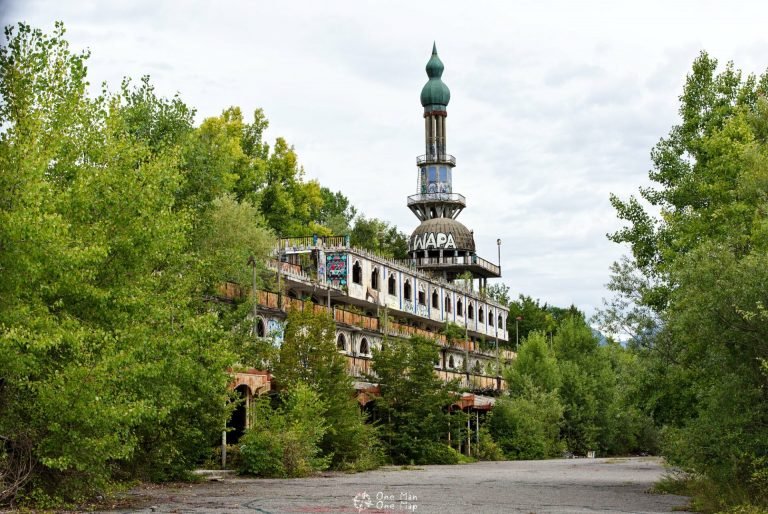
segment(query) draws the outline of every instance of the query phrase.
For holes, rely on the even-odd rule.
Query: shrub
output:
[[[445,444],[436,442],[426,442],[422,444],[422,451],[419,459],[414,464],[456,464],[460,461],[461,455],[460,453],[451,447]]]
[[[278,425],[277,418],[283,418],[276,413],[270,423],[260,424],[260,427],[247,430],[240,441],[240,449],[241,459],[239,471],[243,473],[267,477],[285,477],[285,467],[283,463],[284,450],[282,432],[272,432]]]
[[[557,456],[564,448],[559,439],[559,427],[563,414],[563,408],[558,399],[556,392],[546,393],[529,384],[520,398],[501,398],[497,401],[487,423],[488,430],[508,458],[513,459],[540,459]]]
[[[259,401],[255,410],[256,423],[252,428],[248,429],[241,440],[240,447],[241,462],[240,471],[244,473],[267,477],[299,477],[327,468],[330,462],[330,456],[321,457],[319,444],[328,428],[322,415],[326,407],[317,394],[309,386],[299,383],[289,395],[285,405],[273,411],[266,400]]]
[[[486,428],[481,428],[480,432],[478,450],[477,456],[479,460],[488,461],[499,461],[505,459],[504,453],[499,445],[493,439]]]

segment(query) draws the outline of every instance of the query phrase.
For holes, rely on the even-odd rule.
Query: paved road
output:
[[[621,458],[502,462],[490,462],[453,466],[428,466],[412,469],[388,468],[360,474],[332,474],[308,479],[255,479],[233,478],[218,482],[137,489],[130,493],[138,498],[134,508],[111,512],[172,513],[355,513],[378,514],[394,512],[437,513],[537,513],[652,513],[669,512],[686,504],[686,497],[650,494],[646,490],[665,472],[659,460],[652,458]]]

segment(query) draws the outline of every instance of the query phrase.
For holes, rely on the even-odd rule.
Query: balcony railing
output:
[[[435,266],[472,265],[479,266],[497,275],[500,275],[500,268],[499,266],[477,256],[445,256],[441,258],[437,257],[427,257],[411,259],[406,262],[419,267]]]
[[[455,166],[456,160],[453,155],[442,153],[444,154],[428,154],[417,156],[417,165],[421,166],[421,165],[429,163],[448,163]]]
[[[497,389],[497,379],[494,377],[470,373],[468,381],[467,379],[467,375],[461,372],[446,370],[436,370],[436,374],[445,381],[458,380],[460,386],[472,389]],[[506,389],[506,381],[502,379],[500,381],[502,390]]]
[[[408,196],[407,203],[409,206],[417,203],[426,202],[450,202],[459,204],[463,207],[466,207],[466,200],[465,196],[457,193],[424,193]]]
[[[309,250],[317,248],[349,248],[349,236],[311,236],[284,238],[278,239],[276,246],[277,251],[300,251]]]

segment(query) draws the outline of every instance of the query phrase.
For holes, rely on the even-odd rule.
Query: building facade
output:
[[[495,393],[506,387],[500,376],[500,368],[514,358],[514,353],[499,348],[509,341],[507,308],[485,295],[487,279],[501,276],[500,267],[475,254],[474,234],[456,219],[467,204],[465,197],[453,191],[453,177],[456,159],[447,152],[446,118],[450,92],[442,80],[444,67],[434,47],[426,68],[428,79],[421,92],[425,128],[424,153],[417,157],[417,192],[407,198],[406,204],[420,223],[409,238],[409,259],[393,260],[351,246],[346,236],[290,238],[279,240],[274,259],[269,265],[276,274],[279,293],[259,291],[255,328],[258,337],[270,337],[279,345],[286,316],[291,309],[312,309],[329,313],[335,319],[337,349],[347,357],[349,372],[355,377],[358,390],[362,393],[376,386],[371,366],[373,350],[381,345],[385,337],[423,336],[435,342],[439,356],[435,364],[436,373],[447,380],[457,380],[468,390],[481,394]],[[451,338],[446,337],[446,327],[452,323]]]

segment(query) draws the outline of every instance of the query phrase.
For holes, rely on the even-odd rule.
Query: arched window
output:
[[[451,301],[450,296],[446,296],[444,302],[445,308],[445,312],[450,314],[452,311]]]
[[[474,319],[474,307],[472,302],[471,301],[468,305],[468,310],[467,315],[468,319]]]
[[[432,307],[438,310],[439,306],[439,298],[437,290],[433,290],[432,297]]]
[[[498,316],[498,328],[502,330],[504,329],[504,325],[502,316],[500,313]]]
[[[256,336],[262,338],[266,336],[266,328],[263,319],[259,318],[258,319],[256,325]]]
[[[481,306],[478,311],[478,319],[479,323],[484,323],[484,308]]]
[[[489,326],[493,326],[494,324],[494,317],[493,312],[494,311],[490,310],[488,316],[488,322]]]
[[[393,274],[390,274],[388,281],[388,294],[391,295],[396,296],[397,292],[397,285],[396,280]]]
[[[375,267],[372,272],[371,275],[371,287],[376,290],[379,290],[379,272],[377,267]]]
[[[423,286],[419,286],[418,297],[418,301],[419,305],[427,306],[426,305],[426,297],[425,292]]]
[[[360,354],[367,355],[369,352],[369,346],[368,342],[366,338],[362,338],[360,344]]]
[[[404,299],[409,301],[412,300],[412,296],[411,285],[409,280],[406,280],[403,287],[403,293]]]
[[[450,356],[448,362],[448,368],[451,369],[455,368],[454,356]]]
[[[461,299],[458,299],[457,302],[456,306],[457,308],[457,315],[459,316],[463,316],[463,304]]]
[[[355,265],[354,263],[353,268],[352,278],[353,282],[357,284],[361,284],[362,282],[362,267],[359,262],[360,261],[355,261]]]
[[[346,351],[347,347],[346,346],[346,339],[344,335],[340,333],[337,338],[337,348],[340,350]]]

